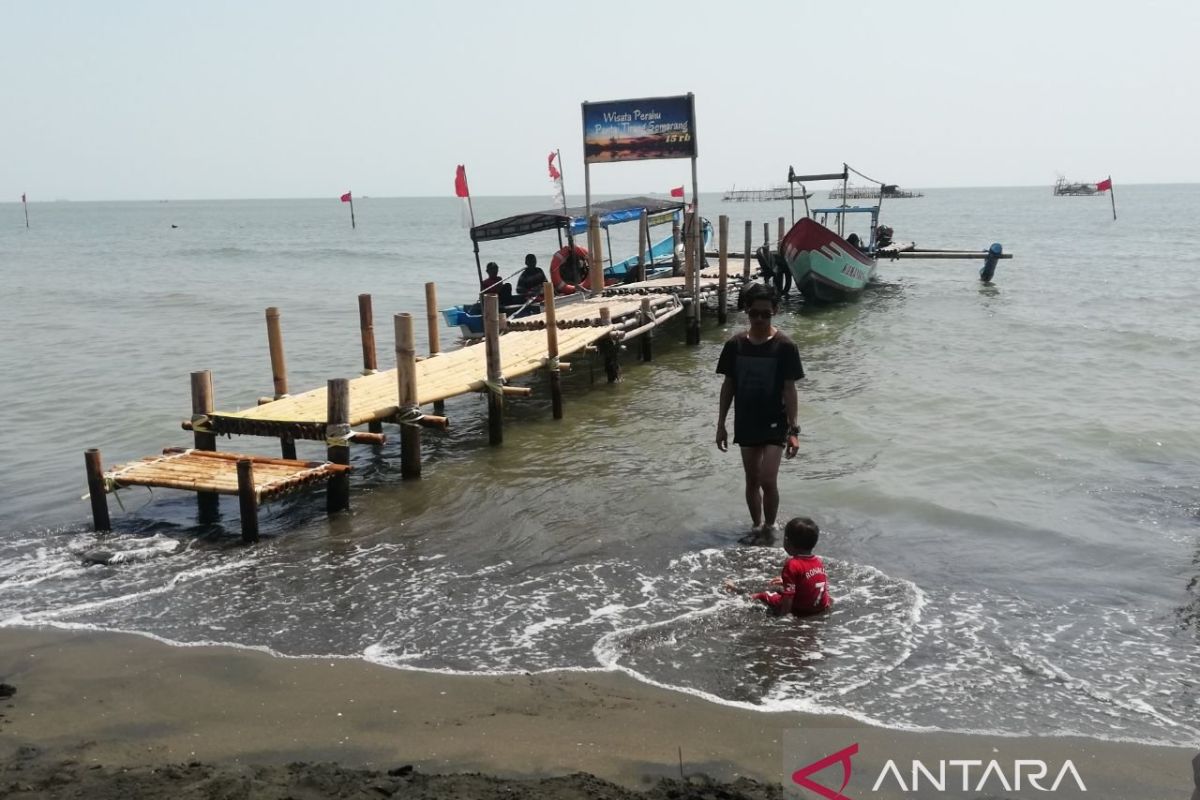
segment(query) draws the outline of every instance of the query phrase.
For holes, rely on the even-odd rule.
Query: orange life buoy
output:
[[[555,253],[551,260],[550,267],[551,281],[557,294],[573,294],[581,287],[590,289],[588,259],[588,251],[577,244],[573,248],[569,245],[563,247]]]

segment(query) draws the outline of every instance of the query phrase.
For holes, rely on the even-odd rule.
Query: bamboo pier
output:
[[[181,425],[195,437],[192,448],[167,448],[163,453],[105,469],[98,449],[84,453],[95,529],[111,529],[106,494],[138,485],[196,492],[201,522],[216,520],[220,495],[239,497],[243,542],[258,541],[258,505],[285,494],[319,484],[327,485],[327,510],[332,514],[349,508],[350,445],[384,443],[383,423],[401,426],[401,477],[411,479],[421,476],[421,431],[447,429],[444,401],[470,393],[487,393],[490,443],[501,444],[506,399],[529,396],[533,390],[510,382],[543,370],[549,374],[554,419],[564,417],[560,372],[570,368],[569,357],[597,358],[611,383],[620,379],[620,350],[623,342],[639,339],[641,360],[651,362],[654,332],[679,315],[686,319],[685,342],[698,343],[702,306],[717,304],[717,321],[724,324],[730,293],[749,280],[749,258],[741,275],[728,275],[728,219],[721,217],[719,263],[697,262],[695,247],[688,248],[683,274],[606,287],[600,294],[556,306],[552,285],[544,284],[545,312],[507,321],[499,314],[497,295],[484,295],[486,340],[444,352],[439,344],[436,286],[425,284],[425,318],[429,327],[429,353],[417,356],[413,336],[414,315],[394,314],[395,367],[378,369],[373,308],[369,294],[357,297],[364,369],[359,377],[330,379],[326,386],[290,395],[279,308],[268,308],[265,315],[273,391],[253,407],[235,411],[215,407],[212,376],[206,371],[191,373],[192,413]],[[282,458],[215,451],[220,435],[278,438]],[[325,441],[326,461],[296,460],[296,440]]]

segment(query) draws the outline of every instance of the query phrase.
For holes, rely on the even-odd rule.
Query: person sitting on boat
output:
[[[502,281],[499,275],[499,265],[495,262],[489,262],[486,266],[487,277],[484,278],[481,283],[481,293],[489,293],[494,294],[500,291],[499,287]]]
[[[527,299],[531,297],[540,296],[543,290],[543,286],[547,280],[544,272],[537,265],[537,260],[534,254],[530,253],[525,256],[525,267],[518,278],[516,292],[521,297]]]
[[[847,242],[856,248],[861,250],[862,246],[860,238],[857,233],[851,232],[847,238]]]

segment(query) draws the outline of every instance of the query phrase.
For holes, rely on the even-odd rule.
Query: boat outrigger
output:
[[[640,220],[645,212],[649,228],[666,224],[681,225],[685,203],[681,200],[644,197],[594,202],[590,208],[608,239],[609,264],[603,267],[603,286],[594,288],[588,251],[576,243],[576,238],[586,234],[588,226],[587,208],[582,207],[557,209],[516,215],[471,227],[470,233],[478,271],[481,242],[512,238],[553,230],[558,232],[559,249],[550,260],[549,280],[555,285],[558,305],[588,296],[606,287],[638,280],[639,258],[636,254],[621,261],[611,261],[612,249],[608,231],[611,226]],[[649,246],[643,255],[646,280],[672,274],[680,265],[674,232]],[[447,325],[460,328],[464,339],[483,337],[483,318],[478,297],[475,301],[440,310]],[[500,291],[503,312],[510,319],[542,312],[540,294],[530,299],[513,295],[503,282]],[[711,226],[706,219],[702,224],[705,244],[711,239]]]
[[[918,249],[912,242],[903,243],[893,242],[893,229],[878,222],[885,184],[869,178],[843,164],[842,172],[799,176],[789,167],[788,183],[828,180],[841,180],[843,197],[850,173],[880,185],[879,203],[872,206],[850,206],[845,204],[835,207],[810,209],[805,201],[805,216],[794,223],[781,242],[780,253],[798,288],[808,302],[827,303],[853,300],[874,279],[878,258],[983,259],[980,280],[991,282],[999,259],[1011,258],[998,242],[983,251]],[[848,223],[861,215],[870,221],[862,234],[847,231]]]

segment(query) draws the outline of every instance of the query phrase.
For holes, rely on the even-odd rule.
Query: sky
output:
[[[846,162],[870,176],[909,188],[1052,184],[1058,175],[1087,182],[1112,174],[1116,183],[1200,182],[1199,103],[1190,89],[1200,72],[1200,3],[1052,0],[857,2],[552,2],[280,1],[0,0],[0,200],[98,200],[317,197],[336,195],[451,196],[456,164],[465,163],[473,195],[548,195],[546,155],[561,149],[568,194],[583,193],[581,102],[695,93],[700,191],[779,185],[792,165],[798,173],[831,172]],[[590,172],[593,193],[663,192],[692,180],[688,160],[594,165]]]

